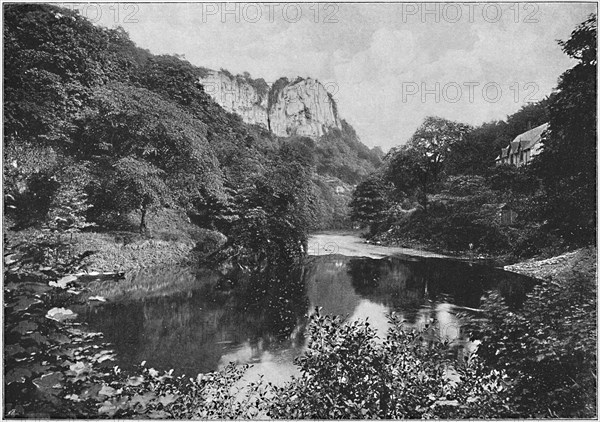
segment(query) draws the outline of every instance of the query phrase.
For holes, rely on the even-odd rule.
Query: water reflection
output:
[[[383,338],[388,328],[386,314],[391,311],[398,313],[406,322],[407,326],[431,326],[429,341],[435,336],[452,343],[456,353],[461,354],[471,346],[464,339],[459,312],[478,308],[483,293],[497,288],[509,302],[518,305],[532,282],[527,278],[493,269],[440,259],[417,259],[406,257],[392,257],[380,260],[331,256],[311,257],[304,266],[293,268],[270,268],[260,273],[230,275],[226,280],[203,276],[186,291],[138,300],[88,307],[80,311],[92,330],[103,331],[106,341],[113,343],[121,367],[130,367],[146,360],[151,367],[193,375],[218,369],[230,362],[249,363],[255,366],[245,375],[248,380],[264,374],[267,380],[280,384],[297,371],[292,361],[304,351],[307,314],[319,305],[324,313],[340,315],[351,320],[368,319]]]

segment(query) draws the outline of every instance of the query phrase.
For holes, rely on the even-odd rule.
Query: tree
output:
[[[353,194],[350,204],[350,215],[352,220],[364,224],[369,225],[371,234],[373,234],[378,230],[379,226],[386,218],[386,212],[390,206],[388,196],[390,189],[380,177],[373,176],[358,185]]]
[[[141,233],[147,230],[146,218],[148,212],[161,206],[170,204],[171,200],[170,196],[170,192],[163,179],[164,172],[148,163],[132,157],[124,157],[116,162],[114,166],[114,179],[110,182],[110,186],[109,190],[113,193],[115,202],[120,209],[126,212],[134,210],[139,210],[140,214],[140,224],[139,229]]]
[[[448,156],[457,143],[463,140],[466,134],[471,130],[471,126],[437,117],[427,117],[411,138],[405,147],[391,153],[387,170],[388,178],[395,184],[397,188],[405,192],[412,191],[417,194],[423,207],[427,210],[427,194],[434,192],[442,178]]]
[[[437,182],[440,176],[447,158],[453,147],[464,138],[467,133],[471,130],[470,126],[456,122],[437,117],[427,117],[408,142],[409,147],[418,152],[421,156],[425,166],[425,170],[429,173],[432,182]]]
[[[312,149],[312,140],[296,143],[290,140],[282,145],[278,155],[269,165],[265,174],[254,177],[248,187],[238,190],[234,198],[239,216],[227,233],[233,237],[232,245],[238,249],[237,258],[243,265],[261,268],[285,263],[292,264],[300,258],[307,246],[309,223],[309,203],[311,199]]]
[[[85,189],[90,180],[89,171],[85,165],[75,164],[71,162],[62,162],[63,168],[58,174],[58,180],[59,186],[55,193],[51,203],[47,218],[47,227],[58,233],[68,233],[72,234],[95,224],[87,221],[87,210],[93,206],[88,201],[88,196]]]
[[[110,47],[117,33],[97,27],[74,11],[50,5],[30,4],[12,4],[4,8],[4,31],[5,139],[9,141],[26,140],[61,146],[69,143],[70,136],[74,129],[73,119],[89,101],[91,89],[105,82],[110,73],[114,77],[113,69],[119,61],[112,56]]]
[[[384,171],[384,178],[392,183],[395,189],[394,197],[413,196],[420,197],[419,187],[422,183],[419,177],[426,176],[426,172],[422,171],[421,163],[423,165],[422,157],[413,149],[407,145],[403,145],[390,151]]]
[[[71,150],[77,158],[99,162],[108,171],[115,161],[123,157],[134,157],[149,163],[164,172],[163,179],[171,191],[173,200],[184,209],[190,211],[206,194],[222,197],[222,180],[223,176],[218,163],[206,139],[206,126],[180,107],[151,91],[118,83],[111,83],[94,91],[97,109],[80,120],[80,127]]]
[[[569,57],[578,60],[578,64],[561,75],[555,96],[550,107],[550,127],[541,153],[533,163],[534,168],[541,179],[546,192],[546,208],[543,217],[548,220],[550,228],[557,230],[561,236],[579,243],[593,242],[596,238],[596,206],[597,106],[597,19],[595,13],[573,31],[569,40],[559,42],[563,50]]]

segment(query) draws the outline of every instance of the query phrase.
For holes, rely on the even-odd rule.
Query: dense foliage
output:
[[[489,364],[504,371],[514,379],[513,390],[515,407],[523,417],[589,417],[596,414],[596,361],[597,339],[596,285],[594,280],[579,273],[573,273],[565,280],[546,280],[534,288],[519,311],[510,308],[498,294],[491,295],[484,303],[483,308],[486,318],[471,326],[471,337],[482,341],[476,353]]]
[[[347,183],[351,184],[355,184],[361,181],[371,172],[381,164],[381,157],[376,150],[371,150],[361,143],[354,129],[344,120],[341,120],[342,129],[333,128],[325,134],[315,148],[316,168],[319,174],[334,176]]]
[[[357,221],[370,227],[371,233],[375,234],[380,226],[386,219],[390,201],[388,197],[390,185],[386,186],[386,182],[375,176],[365,181],[358,186],[353,196],[353,199],[350,205],[352,211],[350,216],[352,220]]]
[[[356,183],[379,164],[379,156],[361,144],[351,127],[344,122],[342,131],[328,132],[320,143],[296,140],[307,148],[291,157],[286,139],[279,139],[264,128],[243,123],[239,116],[225,112],[204,90],[198,79],[207,75],[207,69],[195,66],[177,56],[154,55],[137,47],[122,29],[108,29],[95,26],[76,12],[49,5],[15,5],[4,7],[5,103],[5,144],[4,168],[7,215],[17,228],[46,225],[50,219],[63,218],[67,191],[77,197],[76,221],[67,229],[82,229],[93,224],[100,229],[152,229],[152,212],[166,207],[184,210],[197,224],[236,235],[245,223],[250,227],[262,218],[284,226],[293,225],[296,245],[302,242],[309,228],[325,228],[338,220],[347,222],[347,202],[331,194],[334,186],[320,183],[320,176],[332,177],[340,184]],[[264,81],[246,74],[237,76],[267,95],[268,87]],[[272,204],[278,192],[287,193],[281,204]],[[307,161],[301,156],[305,153],[312,158]],[[272,183],[280,178],[283,182],[276,186]],[[246,200],[252,201],[252,213]]]
[[[276,395],[268,408],[270,417],[289,419],[399,419],[403,418],[418,419],[442,418],[499,417],[512,415],[501,371],[486,372],[476,359],[465,362],[458,362],[446,357],[446,345],[439,343],[429,345],[423,339],[423,331],[406,329],[394,315],[390,316],[391,327],[385,339],[378,339],[375,331],[366,321],[344,322],[338,317],[321,316],[317,311],[311,318],[308,349],[298,362],[303,375],[275,391]]]
[[[386,173],[386,178],[394,184],[397,189],[406,194],[416,197],[424,208],[427,209],[428,195],[436,190],[445,170],[446,162],[454,146],[463,140],[466,134],[470,130],[469,126],[437,117],[427,117],[422,124],[416,131],[406,145],[397,150],[391,151],[389,155],[391,158],[387,164]]]
[[[559,42],[563,50],[569,57],[578,61],[576,65],[561,75],[555,96],[549,107],[550,123],[550,130],[542,152],[536,165],[536,171],[544,185],[545,200],[542,209],[542,217],[548,220],[548,230],[554,230],[570,242],[579,244],[596,241],[597,173],[597,15],[593,15],[574,30],[569,40]]]

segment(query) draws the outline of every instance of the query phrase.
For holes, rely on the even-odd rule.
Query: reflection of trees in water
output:
[[[253,334],[254,338],[260,338],[266,341],[274,341],[288,339],[297,327],[305,318],[308,308],[305,285],[303,281],[303,267],[297,264],[291,267],[269,265],[263,271],[250,273],[248,277],[241,281],[232,292],[232,306],[235,314],[244,315],[245,324]]]
[[[379,288],[383,270],[383,265],[378,261],[371,259],[352,259],[347,264],[347,269],[352,281],[352,285],[358,294],[365,296],[372,294]]]
[[[87,313],[86,318],[92,329],[105,333],[104,340],[113,343],[119,359],[119,365],[124,367],[136,365],[144,360],[148,361],[148,365],[163,369],[175,368],[179,372],[184,372],[192,376],[201,371],[208,371],[216,368],[222,352],[224,334],[216,324],[226,312],[222,296],[213,302],[209,292],[200,290],[170,297],[164,297],[143,301],[108,305]]]
[[[260,273],[251,274],[246,279],[236,280],[236,287],[227,291],[206,284],[197,290],[190,290],[166,297],[152,298],[147,300],[112,304],[87,310],[86,319],[92,329],[105,333],[105,340],[114,344],[122,367],[136,365],[145,360],[155,367],[165,369],[176,368],[178,372],[194,375],[198,372],[207,372],[217,369],[222,355],[242,344],[248,344],[257,352],[275,347],[300,347],[304,344],[303,329],[306,324],[307,300],[300,267],[283,269],[271,267]]]
[[[364,258],[351,260],[348,264],[348,271],[353,286],[359,294],[379,303],[385,304],[395,309],[401,309],[409,319],[416,318],[417,310],[426,303],[449,301],[456,305],[477,308],[480,304],[482,296],[489,290],[498,290],[510,303],[519,303],[532,285],[531,280],[522,276],[487,267],[447,259],[427,258],[419,260],[408,260],[401,258],[391,257],[380,260]]]
[[[193,269],[186,267],[173,266],[175,267],[161,267],[145,268],[135,272],[127,273],[125,279],[117,281],[113,280],[91,281],[88,286],[99,295],[106,297],[111,301],[126,301],[145,300],[156,297],[176,295],[200,288],[207,284],[214,284],[219,278],[219,274],[209,269]]]
[[[484,295],[491,290],[499,291],[509,304],[518,305],[533,286],[531,280],[525,277],[488,267],[474,265],[454,260],[426,258],[422,259],[390,258],[378,260],[364,258],[352,259],[347,264],[347,272],[357,293],[373,302],[382,304],[401,314],[401,318],[410,326],[423,327],[427,324],[431,329],[425,334],[425,341],[430,342],[439,339],[452,342],[451,349],[454,356],[461,356],[464,352],[464,348],[472,346],[466,339],[463,327],[465,315],[459,316],[461,307],[478,308]]]
[[[305,283],[307,287],[311,311],[316,307],[322,307],[322,314],[337,315],[344,317],[353,314],[361,299],[352,286],[351,280],[345,268],[352,259],[344,256],[328,255],[313,259],[307,267],[305,274]]]
[[[144,359],[152,366],[163,369],[174,368],[189,375],[215,370],[225,356],[235,356],[255,362],[270,354],[279,356],[289,350],[295,353],[302,349],[309,307],[322,306],[324,313],[346,316],[355,314],[359,304],[369,301],[400,312],[407,323],[418,325],[438,320],[442,337],[454,338],[457,334],[450,334],[456,313],[452,308],[440,309],[438,304],[448,302],[463,306],[478,307],[483,291],[495,288],[509,298],[522,297],[531,284],[521,277],[492,269],[434,260],[412,261],[394,258],[380,260],[358,259],[339,256],[327,256],[312,260],[307,266],[269,267],[260,272],[229,275],[230,282],[219,284],[202,279],[197,282],[198,288],[166,296],[89,308],[81,314],[90,323],[91,329],[105,333],[105,341],[115,344],[120,366],[138,365]],[[184,284],[192,284],[186,274]]]
[[[401,310],[404,318],[407,322],[414,323],[417,319],[419,311],[425,302],[427,280],[423,275],[415,272],[413,262],[391,258],[378,260],[365,258],[351,260],[348,264],[348,273],[351,279],[351,283],[356,292],[372,301],[385,305],[395,310]]]

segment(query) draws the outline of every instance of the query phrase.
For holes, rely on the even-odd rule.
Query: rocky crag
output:
[[[235,76],[224,70],[219,71],[209,71],[206,76],[200,77],[199,82],[213,99],[226,110],[240,115],[245,123],[261,125],[278,136],[306,136],[315,139],[320,137],[333,128],[342,129],[342,123],[337,111],[337,106],[332,96],[320,81],[310,78],[300,78],[290,81],[286,78],[280,78],[274,84],[269,84],[262,79],[252,79],[249,74]]]

